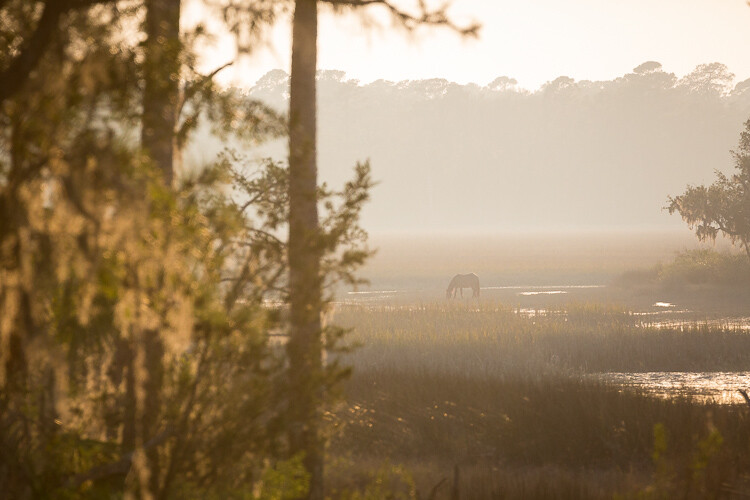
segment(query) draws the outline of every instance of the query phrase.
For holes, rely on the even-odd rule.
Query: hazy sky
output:
[[[478,40],[466,40],[443,28],[421,29],[413,36],[393,30],[388,16],[379,8],[368,8],[369,20],[380,24],[380,28],[364,25],[360,14],[333,15],[323,7],[319,29],[319,68],[344,70],[348,77],[367,82],[382,78],[395,81],[439,77],[462,83],[472,82],[487,84],[499,75],[517,78],[521,87],[533,90],[545,82],[563,75],[577,79],[610,79],[623,74],[646,60],[661,61],[665,70],[683,76],[699,64],[717,61],[726,64],[739,81],[750,77],[750,8],[744,0],[454,0],[451,12],[458,23],[479,20],[483,26]],[[249,87],[270,69],[289,69],[290,39],[289,21],[282,20],[267,36],[268,45],[225,74],[224,80]],[[233,42],[225,39],[210,56],[208,67],[232,58]],[[393,0],[405,6],[414,5],[415,0]]]

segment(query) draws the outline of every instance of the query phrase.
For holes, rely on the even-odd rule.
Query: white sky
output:
[[[348,76],[366,83],[381,78],[395,81],[438,77],[461,83],[473,82],[485,85],[498,76],[509,76],[517,79],[522,87],[533,90],[545,82],[564,75],[579,80],[611,79],[624,74],[648,59],[661,62],[666,70],[682,76],[699,64],[717,61],[726,64],[739,81],[750,78],[750,9],[745,0],[454,0],[451,12],[458,23],[479,20],[483,26],[478,40],[463,39],[446,28],[423,28],[413,35],[392,29],[389,18],[379,8],[368,8],[370,20],[379,22],[380,27],[366,26],[359,14],[333,15],[328,8],[322,8],[319,26],[319,69],[344,70]],[[224,81],[250,87],[267,71],[278,68],[289,71],[290,39],[289,19],[280,21],[267,35],[268,46],[257,51],[223,74]],[[207,58],[206,69],[233,58],[234,42],[224,38]],[[394,0],[406,6],[413,5],[415,0]],[[187,8],[186,17],[196,14]]]

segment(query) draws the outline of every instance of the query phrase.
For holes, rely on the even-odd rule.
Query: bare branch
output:
[[[747,404],[750,405],[750,396],[748,396],[748,394],[746,390],[742,389],[738,389],[738,391],[743,397]]]
[[[447,3],[433,10],[429,9],[423,0],[419,0],[418,4],[419,8],[419,14],[412,14],[393,4],[391,0],[321,0],[321,2],[327,3],[337,7],[365,7],[375,5],[379,5],[389,10],[393,17],[408,31],[412,31],[421,25],[445,26],[459,33],[463,36],[477,37],[481,25],[477,22],[464,26],[457,25],[448,17],[447,10],[451,3]]]
[[[181,413],[181,417],[174,435],[178,438],[170,456],[170,460],[161,490],[158,495],[159,499],[166,498],[169,492],[169,487],[174,478],[177,468],[178,461],[182,458],[181,456],[185,445],[184,436],[188,435],[187,430],[196,399],[198,390],[198,386],[202,379],[205,371],[204,367],[208,354],[208,347],[204,346],[200,353],[200,355],[197,365],[195,377],[191,386],[190,394]]]
[[[213,78],[222,70],[232,65],[234,61],[230,61],[220,66],[207,75],[201,77],[198,81],[192,82],[184,89],[177,111],[179,117],[185,104],[188,101],[207,84],[211,82]]]
[[[119,461],[95,467],[84,473],[81,473],[71,477],[66,483],[66,487],[73,488],[77,488],[87,481],[91,481],[95,482],[104,478],[121,475],[125,476],[130,469],[135,452],[129,452]],[[161,444],[166,440],[173,435],[173,429],[169,427],[143,444],[142,450],[147,450]]]

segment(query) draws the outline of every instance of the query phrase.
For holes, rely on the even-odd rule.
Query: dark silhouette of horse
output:
[[[446,294],[446,298],[456,298],[456,291],[460,291],[461,297],[463,297],[463,288],[471,288],[473,292],[473,297],[479,297],[480,291],[479,279],[477,275],[473,273],[469,274],[458,274],[453,277],[449,284]]]

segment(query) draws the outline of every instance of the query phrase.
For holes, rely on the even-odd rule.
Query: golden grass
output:
[[[750,334],[737,330],[723,330],[698,326],[679,329],[643,328],[640,318],[619,307],[593,304],[574,304],[533,317],[498,303],[463,302],[338,308],[333,321],[356,329],[350,338],[362,346],[346,357],[355,372],[346,388],[348,405],[336,414],[337,430],[331,443],[331,455],[349,459],[350,473],[334,478],[333,484],[355,488],[365,483],[365,471],[384,461],[405,465],[423,499],[444,477],[449,479],[438,489],[436,498],[450,498],[454,465],[461,471],[460,498],[611,498],[615,493],[628,497],[701,498],[726,495],[745,486],[750,465],[750,420],[747,408],[699,402],[685,397],[665,399],[595,381],[587,374],[604,371],[675,370],[687,371],[748,369],[750,365]],[[660,424],[666,428],[666,451],[655,461],[654,429]],[[723,438],[720,447],[711,441],[714,431]]]
[[[645,319],[617,306],[590,304],[569,304],[564,307],[531,315],[502,304],[487,302],[464,302],[382,306],[339,306],[334,317],[334,322],[354,329],[348,339],[361,347],[346,359],[357,370],[370,371],[404,369],[482,377],[500,377],[509,375],[576,374],[596,372],[664,371],[738,371],[750,369],[750,335],[738,328],[717,329],[699,323],[671,328],[655,328],[641,323]]]

